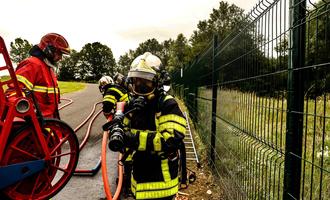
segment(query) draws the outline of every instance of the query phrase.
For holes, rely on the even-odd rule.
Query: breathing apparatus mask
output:
[[[140,96],[145,98],[146,100],[150,100],[154,98],[156,89],[157,89],[157,85],[155,81],[151,81],[146,79],[135,77],[130,79],[129,80],[129,86],[128,88],[135,98],[136,97]]]
[[[129,89],[131,93],[131,97],[129,105],[129,107],[134,108],[138,111],[140,111],[144,109],[148,102],[154,99],[156,87],[154,82],[146,79],[138,78],[134,77],[136,78],[130,78],[129,85]]]

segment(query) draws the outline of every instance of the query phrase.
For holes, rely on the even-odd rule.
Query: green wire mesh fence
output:
[[[184,100],[197,130],[209,150],[210,162],[224,190],[224,198],[229,199],[330,199],[330,60],[330,4],[328,0],[318,1],[294,0],[260,0],[257,4],[235,30],[225,38],[214,36],[213,40],[205,50],[180,71],[173,75],[173,91]]]

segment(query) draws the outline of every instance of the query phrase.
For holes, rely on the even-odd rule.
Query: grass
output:
[[[229,187],[235,188],[234,194],[239,196],[238,191],[244,191],[242,193],[253,199],[280,199],[283,191],[284,160],[286,127],[287,101],[284,94],[275,94],[275,98],[258,96],[254,93],[247,93],[231,90],[219,90],[218,93],[216,119],[217,128],[216,139],[216,159],[215,169],[220,175],[223,178],[227,177],[225,182]],[[305,98],[303,120],[304,124],[303,129],[302,175],[301,186],[301,197],[312,199],[318,199],[321,194],[324,199],[330,198],[330,158],[329,154],[330,140],[329,131],[330,133],[330,96],[328,94],[322,97],[319,97],[313,100]],[[202,98],[198,99],[197,108],[191,109],[196,112],[195,117],[196,126],[200,135],[204,138],[203,142],[209,145],[210,141],[209,137],[211,124],[211,108],[212,90],[205,88],[199,88],[199,97],[207,98],[208,100]],[[190,102],[186,102],[189,109]],[[220,117],[226,121],[221,120]]]
[[[85,84],[80,82],[68,82],[60,81],[58,82],[61,94],[69,93],[84,89],[85,88]]]
[[[61,94],[69,93],[81,90],[85,88],[85,83],[77,82],[72,82],[58,81],[58,83],[60,90]],[[10,76],[0,76],[0,80],[3,81],[9,80],[10,78]],[[3,90],[6,90],[6,85],[4,85],[3,88]]]

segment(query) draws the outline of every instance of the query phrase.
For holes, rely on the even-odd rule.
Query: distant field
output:
[[[84,89],[85,87],[85,83],[77,82],[66,82],[60,81],[58,82],[61,94],[63,94],[73,92]]]
[[[77,82],[68,82],[60,81],[58,82],[61,94],[63,94],[73,92],[84,89],[85,87],[85,83]],[[8,76],[2,76],[1,75],[0,80],[3,81],[10,79],[10,77]],[[4,91],[6,88],[7,87],[4,87]]]

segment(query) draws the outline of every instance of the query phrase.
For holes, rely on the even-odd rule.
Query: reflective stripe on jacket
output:
[[[114,109],[117,102],[128,101],[128,98],[127,91],[121,87],[117,85],[110,85],[110,84],[105,86],[105,91],[103,99],[103,112],[105,113],[109,113]]]
[[[183,138],[186,130],[186,121],[177,103],[173,97],[168,95],[162,100],[154,100],[153,102],[149,103],[147,109],[140,113],[133,114],[130,119],[125,118],[124,123],[130,131],[138,136],[138,146],[136,150],[133,154],[133,170],[131,180],[131,188],[133,193],[137,199],[154,199],[168,197],[175,195],[178,191],[179,187],[178,172],[179,167],[177,158],[171,159],[164,155],[164,151],[163,142],[171,138],[176,138],[178,134]],[[160,104],[159,101],[163,101]]]
[[[56,76],[52,69],[48,66],[42,61],[38,58],[32,56],[22,61],[17,67],[16,72],[17,78],[21,86],[24,87],[33,92],[40,109],[44,117],[59,118],[58,113],[58,106],[60,95]]]

